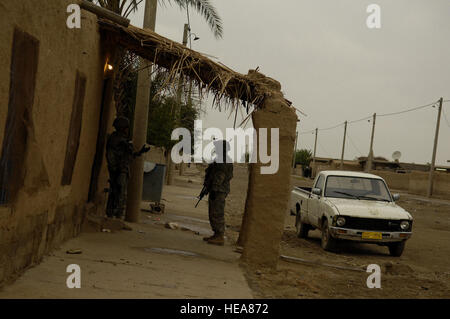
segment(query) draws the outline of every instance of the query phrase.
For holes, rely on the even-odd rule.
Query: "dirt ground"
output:
[[[430,200],[402,193],[401,200],[397,203],[412,214],[414,218],[413,236],[407,243],[405,251],[400,258],[390,256],[387,247],[366,244],[342,243],[336,253],[325,252],[320,246],[320,230],[311,231],[307,240],[297,238],[295,232],[295,217],[286,212],[286,224],[281,246],[281,254],[301,258],[311,262],[311,264],[299,264],[280,260],[278,270],[274,271],[246,269],[246,277],[256,297],[267,298],[450,298],[450,201]],[[235,167],[235,171],[230,198],[227,202],[226,214],[229,237],[237,240],[247,187],[247,169],[243,167]],[[366,271],[368,264],[377,264],[382,268],[381,289],[367,289],[366,280],[369,275]],[[292,177],[291,183],[297,186],[306,186],[312,182]],[[343,270],[331,266],[339,266],[351,268],[356,270]]]
[[[387,247],[363,244],[342,244],[337,253],[324,252],[320,246],[320,231],[311,231],[308,240],[296,238],[294,223],[295,217],[286,212],[285,229],[281,245],[281,254],[304,259],[307,263],[294,263],[280,260],[277,270],[251,269],[241,263],[235,245],[241,225],[248,180],[248,169],[244,166],[235,165],[231,189],[226,205],[226,247],[219,247],[206,244],[200,237],[211,234],[207,215],[207,200],[203,200],[195,210],[195,196],[200,192],[202,181],[202,172],[195,169],[186,170],[184,177],[177,176],[174,185],[165,187],[162,202],[167,206],[164,215],[156,215],[143,211],[140,224],[131,224],[132,231],[88,232],[63,244],[61,248],[48,255],[42,263],[30,269],[14,283],[0,289],[0,298],[252,298],[450,298],[450,201],[430,200],[403,193],[399,204],[414,216],[413,237],[408,241],[404,254],[399,258],[389,256]],[[65,266],[74,263],[79,264],[83,270],[82,290],[67,289],[65,282],[68,275]],[[369,289],[365,283],[370,274],[365,271],[368,264],[378,264],[382,268],[381,289]],[[291,184],[306,185],[312,181],[292,177]],[[82,249],[83,253],[79,255],[66,255],[67,249]],[[165,227],[166,222],[178,223],[178,229],[174,230]],[[143,203],[143,209],[148,208],[148,204]]]
[[[66,242],[46,256],[40,264],[29,269],[14,282],[0,288],[0,299],[7,298],[160,298],[202,299],[207,298],[231,299],[238,298],[246,299],[254,297],[239,264],[240,256],[229,243],[222,247],[207,244],[201,237],[212,235],[208,220],[207,201],[203,200],[195,209],[196,198],[202,187],[198,172],[195,176],[190,176],[188,171],[187,175],[177,179],[173,185],[164,187],[163,200],[165,207],[165,214],[148,213],[149,203],[143,202],[140,223],[125,223],[132,229],[122,230],[123,224],[116,220],[110,220],[103,226],[106,231],[102,232],[86,229],[81,235]],[[67,289],[66,282],[68,275],[65,268],[71,264],[78,264],[81,270],[81,289]],[[168,222],[174,223],[178,226],[174,229],[165,227]],[[67,254],[67,250],[80,250],[81,254]]]

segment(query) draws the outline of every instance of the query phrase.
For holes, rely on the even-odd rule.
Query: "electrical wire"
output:
[[[355,143],[349,134],[347,134],[347,136],[350,142],[355,149],[358,153],[358,154],[362,156],[363,154],[356,145]]]
[[[445,120],[448,127],[450,127],[450,122],[446,114],[444,109],[442,109],[442,112]]]
[[[332,157],[328,151],[323,147],[319,141],[318,140],[318,144],[319,146],[326,155],[331,158]]]
[[[346,123],[340,123],[340,124],[330,127],[323,129],[317,129],[320,131],[325,131],[334,129],[339,127],[345,124]]]
[[[310,133],[314,133],[316,129],[314,129],[309,131],[303,132],[299,132],[299,135],[309,134]]]
[[[372,116],[368,116],[361,119],[347,122],[349,123],[347,124],[353,124],[358,122],[365,121],[372,118]]]
[[[434,102],[429,104],[420,106],[405,110],[397,112],[381,114],[377,114],[377,117],[381,117],[397,115],[410,112],[417,110],[419,110],[428,107],[436,105],[439,102]]]
[[[392,116],[410,112],[422,109],[427,107],[434,106],[439,102],[434,102],[428,104],[408,109],[401,111],[389,113],[379,114],[377,114],[377,117],[381,117]],[[372,118],[372,116],[368,116],[357,120],[349,121],[346,123],[350,124],[358,123],[359,122],[368,120]],[[340,126],[345,124],[345,123],[341,123],[334,126],[322,129],[320,128],[319,127],[318,131],[324,131],[334,129],[340,127]],[[300,135],[307,134],[314,131],[315,130],[310,130],[312,131],[308,131],[299,133]],[[446,100],[442,102],[450,102],[450,100]]]

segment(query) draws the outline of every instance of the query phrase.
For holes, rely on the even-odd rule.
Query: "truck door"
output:
[[[311,193],[311,196],[308,207],[308,217],[309,221],[312,225],[317,227],[318,226],[318,221],[321,216],[320,205],[323,195],[325,183],[325,179],[324,175],[320,174],[316,180],[315,184],[314,184],[313,188],[320,188],[322,192],[320,196]]]

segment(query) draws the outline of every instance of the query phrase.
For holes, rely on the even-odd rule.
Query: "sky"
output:
[[[446,0],[277,0],[211,0],[223,20],[224,38],[217,40],[202,17],[190,8],[191,31],[201,39],[192,43],[193,49],[212,56],[236,71],[245,74],[251,69],[259,68],[260,72],[279,81],[286,98],[308,116],[299,115],[297,148],[314,149],[314,133],[305,133],[319,127],[317,156],[340,158],[342,149],[344,125],[328,130],[320,130],[365,117],[401,111],[435,102],[441,97],[450,100],[450,1]],[[438,110],[430,106],[419,110],[392,116],[377,117],[374,138],[374,155],[391,159],[394,151],[401,151],[401,162],[427,163],[431,162]],[[181,42],[184,24],[187,20],[186,10],[182,11],[175,5],[166,0],[159,3],[156,24],[156,32],[170,39]],[[358,156],[368,156],[372,123],[365,120],[348,125],[344,159],[353,159]],[[450,165],[450,102],[443,105],[436,161],[437,165]],[[233,128],[234,118],[226,111],[213,108],[210,99],[205,99],[203,106],[206,112],[202,113],[203,127]],[[381,29],[368,29],[366,22],[370,14],[366,10],[370,4],[379,4],[381,11]],[[144,4],[130,18],[133,25],[142,26]],[[247,115],[238,113],[238,123]]]

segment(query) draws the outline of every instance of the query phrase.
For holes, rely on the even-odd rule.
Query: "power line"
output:
[[[356,145],[355,143],[349,134],[347,134],[347,136],[350,141],[352,145],[358,153],[360,155],[362,155],[363,154]]]
[[[348,124],[353,124],[358,122],[365,121],[372,118],[372,115],[365,117],[361,119],[352,121],[349,121]]]
[[[299,132],[299,135],[302,135],[312,133],[316,130],[314,129],[312,129],[312,130],[304,132]]]
[[[428,107],[436,105],[439,102],[434,102],[429,104],[420,106],[405,110],[397,112],[382,114],[377,114],[377,117],[391,116],[405,113],[410,112],[417,110],[419,110]]]
[[[340,124],[330,127],[323,129],[319,129],[317,130],[322,131],[331,130],[341,126],[345,124],[346,123],[340,123]]]
[[[328,151],[323,147],[319,141],[318,142],[319,147],[323,150],[321,151],[324,151],[325,154],[331,158],[332,157]]]
[[[446,122],[447,126],[449,126],[450,128],[450,123],[449,119],[448,119],[446,114],[444,108],[442,108],[442,112],[444,116],[444,118]]]
[[[377,117],[381,117],[392,116],[410,112],[422,109],[427,107],[434,106],[439,102],[434,102],[428,104],[415,107],[401,111],[389,113],[381,114],[377,114]],[[352,124],[363,121],[368,120],[372,118],[372,116],[368,116],[357,120],[349,121],[348,120],[348,124]],[[330,130],[338,127],[344,124],[345,123],[340,123],[340,124],[330,127],[323,129],[317,129],[320,131]],[[310,130],[312,131],[303,132],[299,133],[300,135],[307,134],[315,130]],[[446,100],[443,102],[450,102],[450,100]]]

